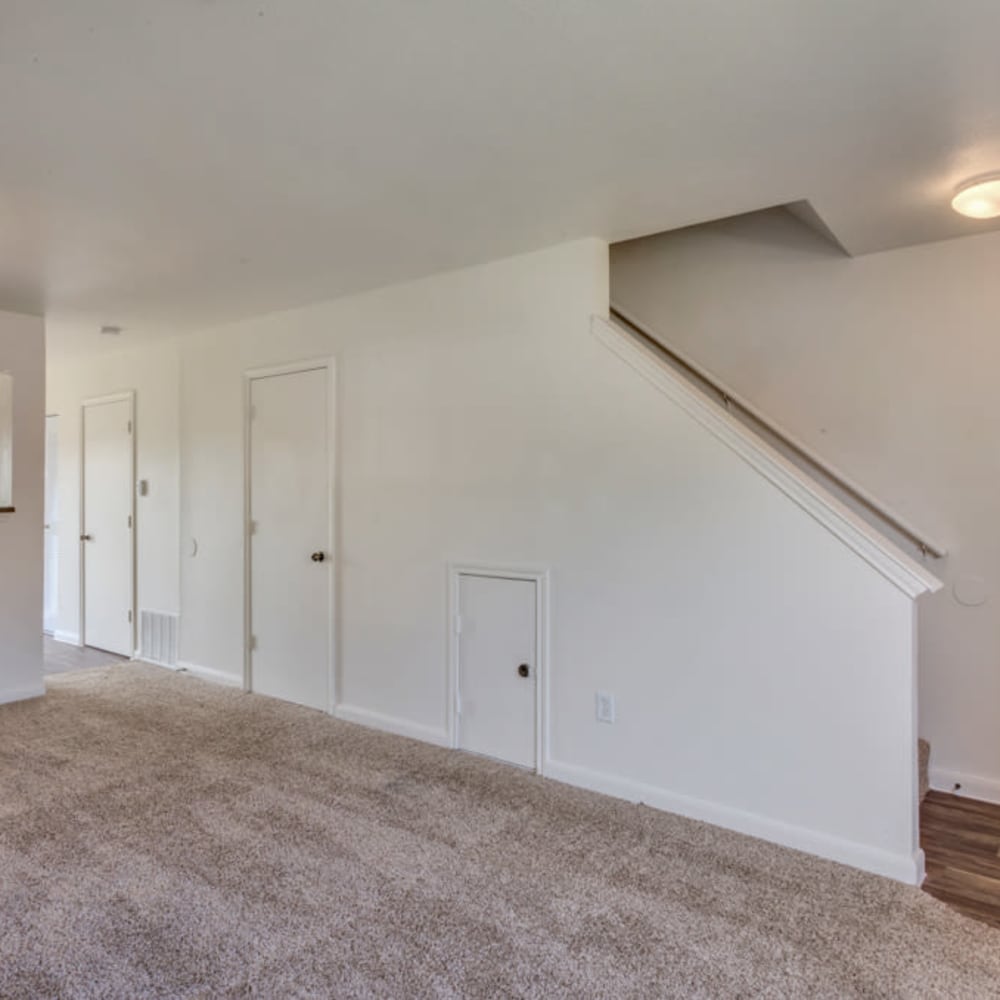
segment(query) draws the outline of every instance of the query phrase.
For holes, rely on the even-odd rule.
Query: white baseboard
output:
[[[154,666],[169,670],[178,671],[182,669],[179,665],[162,662],[150,657],[143,655],[140,650],[136,650],[130,658],[131,662]]]
[[[952,793],[977,800],[1000,804],[1000,779],[932,767],[929,772],[930,787],[937,791]],[[961,786],[957,791],[955,785]]]
[[[81,645],[79,633],[75,633],[56,630],[51,637],[54,641],[79,647]]]
[[[204,680],[224,686],[242,688],[244,679],[239,675],[182,661],[178,663],[173,669],[187,673]]]
[[[149,656],[144,655],[141,650],[136,650],[130,658],[134,662],[146,664],[177,671],[184,669],[178,664],[174,664],[161,661]]]
[[[920,885],[924,876],[924,853],[918,849],[910,855],[894,853],[728,806],[686,796],[644,783],[579,766],[546,759],[542,773],[546,778],[695,819],[887,877],[907,884]],[[447,730],[341,703],[332,714],[340,720],[447,748],[452,747]],[[179,662],[174,669],[220,685],[241,688],[244,681],[241,676],[187,662]],[[990,801],[1000,801],[1000,782],[956,776],[963,786],[963,793]],[[931,770],[931,787],[950,789],[952,772]],[[36,692],[16,693],[9,700],[43,694],[43,689]],[[991,785],[993,798],[982,792]]]
[[[341,704],[336,707],[333,714],[337,719],[444,747],[450,747],[451,743],[445,730],[417,723],[397,717],[391,716],[354,706]]]
[[[911,855],[894,853],[723,805],[674,793],[658,787],[581,767],[550,760],[545,763],[544,774],[549,778],[632,802],[641,802],[649,806],[732,830],[848,865],[909,884],[918,885],[924,878],[924,853],[919,849]]]
[[[46,692],[44,684],[38,684],[14,689],[0,690],[0,704],[5,704],[44,696]]]

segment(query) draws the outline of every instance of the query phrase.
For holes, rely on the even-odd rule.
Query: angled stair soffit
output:
[[[801,200],[781,206],[791,215],[808,228],[846,256],[853,256],[840,241],[815,208],[812,203],[807,200]]]

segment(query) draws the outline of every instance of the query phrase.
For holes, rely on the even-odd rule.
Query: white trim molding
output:
[[[803,441],[780,424],[764,414],[712,372],[702,366],[674,344],[665,343],[661,334],[652,335],[650,325],[615,303],[611,303],[611,320],[619,319],[656,343],[667,353],[724,399],[727,409],[734,407],[816,467],[823,477],[827,477],[851,494],[919,549],[935,558],[945,558],[948,553],[944,544],[912,526],[908,520],[871,494],[862,486],[818,454]]]
[[[0,705],[41,697],[47,693],[44,684],[38,684],[16,689],[0,690]]]
[[[578,766],[549,760],[546,770],[547,777],[568,784],[704,822],[887,877],[910,885],[920,885],[924,876],[924,856],[922,850],[915,850],[912,855],[892,853],[881,849],[762,816],[732,807],[675,793],[659,787]]]
[[[52,640],[57,642],[78,647],[82,645],[79,633],[57,630],[51,636]]]
[[[1000,778],[994,778],[946,769],[931,767],[929,773],[930,787],[934,790],[982,801],[1000,804]]]
[[[441,747],[450,748],[451,742],[447,730],[418,723],[351,705],[338,704],[332,714],[339,720],[377,730],[417,740]]]
[[[899,549],[770,446],[685,381],[666,364],[638,345],[628,333],[602,317],[593,316],[592,332],[600,342],[780,490],[911,599],[940,590],[943,583],[926,569]]]
[[[205,681],[227,687],[243,688],[243,679],[241,675],[205,667],[189,662],[178,662],[176,667],[167,667],[167,669],[173,669],[179,672],[188,673],[195,677]],[[153,664],[158,666],[162,664]]]

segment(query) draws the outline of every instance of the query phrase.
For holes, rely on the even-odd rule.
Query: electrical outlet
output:
[[[611,724],[615,722],[615,696],[609,693],[598,691],[595,698],[596,706],[596,721]]]

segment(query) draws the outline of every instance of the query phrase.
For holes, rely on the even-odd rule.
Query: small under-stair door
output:
[[[459,576],[458,613],[460,624],[458,640],[458,692],[459,746],[463,749],[534,770],[537,764],[538,686],[537,625],[538,581],[463,573]]]

